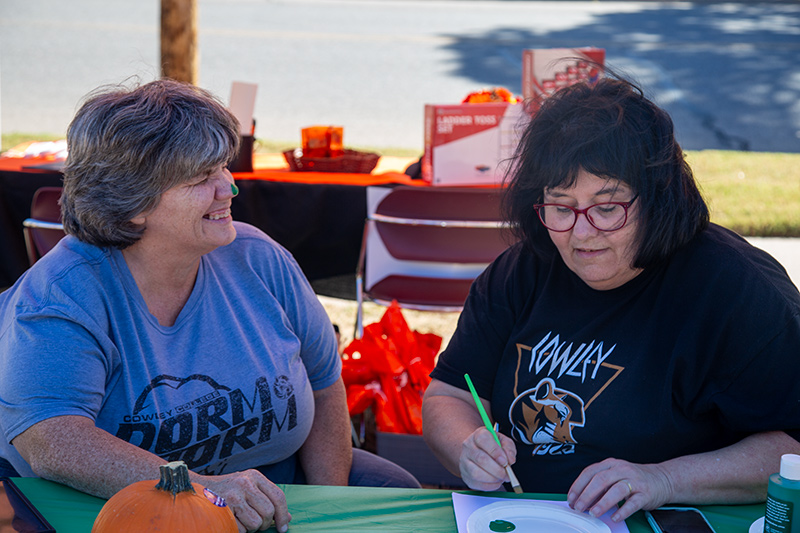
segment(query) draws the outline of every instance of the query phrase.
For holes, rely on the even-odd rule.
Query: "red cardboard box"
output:
[[[500,102],[425,106],[425,142],[421,168],[423,179],[435,186],[497,184],[502,181],[507,166],[506,162],[512,155],[527,120],[523,105]]]
[[[605,49],[591,47],[577,48],[532,49],[523,50],[522,65],[522,97],[527,101],[533,98],[537,100],[541,97],[549,96],[557,90],[580,81],[596,81],[602,74],[602,69],[605,59]]]

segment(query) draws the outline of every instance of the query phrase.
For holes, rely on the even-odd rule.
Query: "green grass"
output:
[[[687,152],[687,159],[710,207],[712,220],[745,236],[773,236],[800,237],[800,154],[744,152],[705,150]],[[2,135],[2,151],[29,140],[56,140],[63,137],[47,134],[31,134],[13,133]],[[279,152],[296,147],[296,142],[257,139],[255,151],[264,153]],[[354,149],[401,157],[417,157],[421,154],[418,150],[398,148],[380,148],[365,146],[347,146]]]
[[[687,153],[687,159],[710,207],[712,220],[745,236],[783,236],[800,237],[800,174],[797,170],[800,166],[800,154],[739,152],[723,151],[698,151]]]
[[[60,136],[46,133],[3,133],[0,152],[4,152],[13,147],[24,142],[33,141],[53,141],[63,139],[63,135]]]

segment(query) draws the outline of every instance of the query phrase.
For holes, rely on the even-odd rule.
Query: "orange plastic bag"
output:
[[[347,390],[348,408],[351,416],[359,415],[371,407],[375,415],[376,427],[380,432],[422,434],[421,404],[424,393],[430,382],[429,374],[433,369],[442,341],[441,337],[432,333],[424,334],[410,330],[398,304],[393,301],[379,322],[365,327],[363,337],[352,341],[344,350],[342,357],[343,365],[342,376]]]

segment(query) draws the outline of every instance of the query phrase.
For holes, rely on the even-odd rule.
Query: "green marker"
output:
[[[239,190],[238,186],[234,183],[232,183],[231,186],[231,190],[233,195],[236,196],[239,194]]]

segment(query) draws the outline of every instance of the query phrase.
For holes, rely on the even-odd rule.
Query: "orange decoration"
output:
[[[488,103],[495,102],[516,103],[520,100],[504,87],[497,87],[495,88],[473,92],[466,96],[462,102],[463,103]]]

